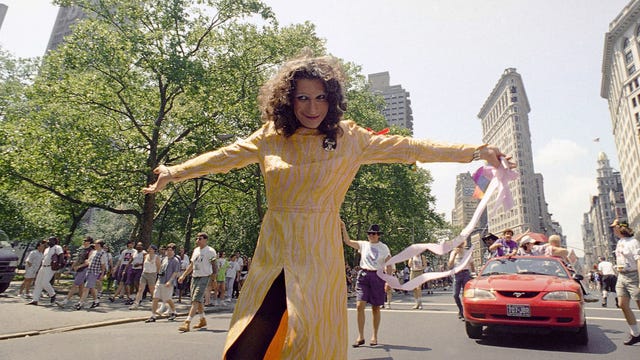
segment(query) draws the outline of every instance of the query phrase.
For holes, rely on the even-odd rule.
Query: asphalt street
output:
[[[160,319],[154,323],[143,323],[149,313],[149,304],[145,302],[140,310],[130,310],[122,303],[107,303],[94,310],[61,309],[44,301],[45,306],[24,306],[25,300],[15,296],[15,284],[7,293],[0,295],[0,316],[2,323],[0,330],[0,359],[32,359],[45,358],[49,360],[74,358],[74,353],[80,352],[82,359],[219,359],[224,344],[233,306],[207,308],[207,328],[182,334],[177,330],[188,308],[188,303],[178,304],[178,310],[182,316],[175,321]],[[395,294],[391,309],[383,310],[378,346],[370,346],[368,340],[371,334],[371,314],[367,310],[365,332],[366,344],[358,348],[348,347],[348,359],[376,360],[389,359],[460,359],[465,358],[498,360],[525,357],[533,359],[600,359],[604,356],[611,359],[628,359],[637,358],[640,346],[622,346],[628,331],[620,310],[614,307],[602,308],[598,303],[588,304],[587,313],[590,340],[587,346],[576,346],[563,337],[520,334],[490,334],[482,340],[471,340],[466,335],[463,322],[457,319],[457,311],[450,292],[441,290],[432,295],[423,294],[423,310],[412,310],[412,295]],[[356,339],[356,314],[352,298],[349,303],[349,345]]]

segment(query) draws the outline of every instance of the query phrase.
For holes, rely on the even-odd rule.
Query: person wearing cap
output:
[[[51,284],[51,280],[56,272],[51,269],[52,258],[54,254],[58,255],[63,254],[63,250],[59,243],[58,237],[53,236],[48,239],[49,247],[44,250],[42,262],[41,266],[36,277],[33,293],[32,301],[26,303],[29,305],[37,305],[43,290],[47,292],[50,298],[50,302],[52,305],[55,301],[56,295],[54,288]]]
[[[391,258],[390,251],[386,244],[380,242],[380,236],[382,232],[378,224],[371,225],[367,232],[368,237],[368,241],[363,241],[351,240],[347,232],[345,223],[341,221],[341,227],[342,237],[345,244],[357,250],[360,254],[360,267],[361,269],[356,281],[357,303],[356,302],[358,329],[358,338],[352,346],[358,347],[364,344],[365,307],[367,303],[371,304],[373,319],[373,333],[370,342],[371,347],[378,344],[377,336],[381,318],[380,308],[384,304],[386,283],[376,274],[378,270],[382,270],[391,275],[392,269],[390,265],[385,268],[385,263]]]
[[[537,244],[537,241],[528,235],[524,235],[520,240],[519,245],[520,245],[518,250],[517,255],[522,256],[540,256],[545,255],[545,246]]]
[[[146,287],[148,287],[150,295],[153,295],[154,293],[158,272],[161,267],[161,261],[160,257],[157,253],[157,246],[152,244],[148,248],[147,252],[143,256],[142,271],[139,280],[137,293],[135,299],[129,308],[131,310],[137,309],[140,305],[141,300]]]
[[[77,294],[81,296],[86,278],[86,271],[89,265],[88,260],[89,255],[93,249],[90,247],[93,243],[93,237],[87,236],[83,241],[82,247],[78,249],[75,260],[71,266],[71,267],[76,273],[74,278],[74,282],[67,295],[63,301],[55,301],[57,306],[64,308],[74,295]]]
[[[99,306],[99,301],[97,297],[96,285],[101,284],[102,278],[106,273],[107,269],[107,258],[106,253],[103,249],[105,243],[103,239],[99,239],[94,242],[94,251],[91,252],[87,261],[89,265],[88,266],[83,291],[79,301],[75,306],[76,310],[80,310],[84,307],[84,303],[87,298],[90,291],[91,291],[93,297],[93,301],[90,308],[95,308]]]
[[[611,292],[615,293],[615,288],[617,280],[617,276],[612,263],[608,261],[602,256],[599,257],[599,262],[597,266],[598,271],[601,275],[602,287],[601,286],[602,294],[602,307],[607,307],[608,297],[608,293]],[[615,298],[616,307],[619,307],[617,295]]]
[[[633,298],[640,309],[640,242],[634,238],[634,232],[626,221],[616,219],[611,225],[615,236],[619,239],[616,245],[615,253],[616,257],[616,268],[618,275],[616,285],[616,291],[619,306],[622,311],[630,330],[630,335],[628,339],[622,343],[626,345],[632,345],[640,342],[640,330],[635,316],[630,307],[630,302]]]

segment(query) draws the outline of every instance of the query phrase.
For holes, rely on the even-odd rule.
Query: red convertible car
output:
[[[552,331],[561,331],[571,333],[576,344],[587,344],[588,335],[584,307],[584,299],[580,284],[581,275],[573,275],[558,258],[542,256],[517,256],[494,258],[488,261],[478,276],[467,283],[464,289],[463,304],[466,331],[469,338],[480,339],[483,335],[483,326],[512,332],[548,333]]]

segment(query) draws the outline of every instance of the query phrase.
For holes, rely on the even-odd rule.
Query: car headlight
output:
[[[496,298],[492,291],[490,290],[481,289],[475,288],[469,288],[464,291],[463,295],[465,298],[486,299],[494,299]]]
[[[553,291],[555,292],[550,292],[543,296],[542,298],[543,300],[562,301],[580,301],[580,296],[578,293],[571,291]]]
[[[18,265],[18,261],[16,260],[12,261],[9,262],[9,267],[17,267]]]

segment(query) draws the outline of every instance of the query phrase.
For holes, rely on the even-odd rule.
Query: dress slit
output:
[[[283,269],[273,282],[262,302],[258,310],[249,323],[228,350],[225,359],[231,360],[236,359],[246,359],[249,352],[252,358],[275,359],[280,359],[287,332],[288,322],[286,299],[286,288],[284,278],[284,271]]]

